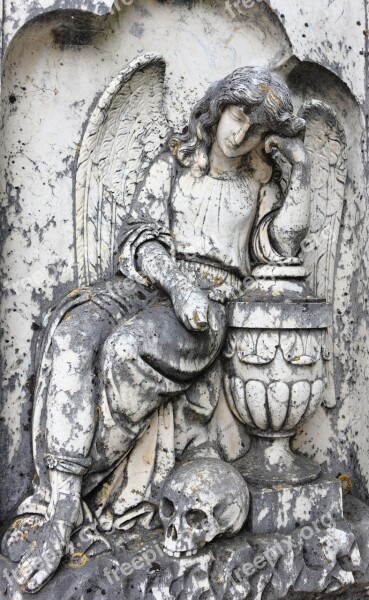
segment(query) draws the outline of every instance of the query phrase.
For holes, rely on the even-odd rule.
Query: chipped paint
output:
[[[123,65],[147,44],[150,49],[167,52],[169,61],[169,87],[176,90],[172,95],[171,124],[179,127],[186,105],[183,96],[184,89],[192,103],[207,83],[236,66],[248,55],[253,63],[283,64],[292,53],[309,63],[295,68],[286,67],[299,106],[308,86],[317,83],[314,92],[338,110],[348,133],[349,151],[349,175],[335,286],[335,366],[338,407],[330,411],[320,408],[316,416],[300,432],[296,445],[335,474],[344,472],[353,481],[353,491],[363,498],[368,497],[369,467],[368,405],[366,396],[369,374],[367,362],[368,350],[367,284],[368,244],[367,201],[365,187],[365,144],[358,144],[364,124],[360,110],[365,104],[365,62],[368,38],[361,33],[367,29],[361,1],[338,10],[328,2],[296,4],[291,0],[273,0],[269,3],[275,9],[291,40],[292,52],[286,35],[273,22],[271,39],[280,39],[277,52],[255,23],[248,29],[246,20],[230,25],[226,18],[220,26],[218,5],[203,18],[203,4],[192,12],[185,5],[179,10],[181,18],[175,21],[173,5],[146,1],[129,7],[106,19],[92,20],[82,45],[62,14],[65,9],[78,9],[98,15],[108,15],[111,3],[97,0],[16,3],[5,0],[4,39],[8,52],[5,62],[4,95],[3,103],[5,118],[2,174],[9,181],[2,225],[3,253],[2,281],[5,289],[1,318],[5,324],[3,340],[5,404],[2,416],[6,431],[7,455],[14,468],[5,505],[14,507],[24,495],[33,472],[30,448],[30,429],[33,366],[31,356],[41,324],[41,316],[53,301],[77,285],[73,213],[73,179],[82,131],[97,93]],[[172,31],[166,29],[156,32],[152,26],[159,19],[170,23]],[[336,538],[349,547],[350,535],[339,533]],[[320,575],[321,585],[329,584],[329,568]],[[303,517],[309,503],[300,502],[296,512]],[[197,70],[192,80],[193,54],[197,56]],[[342,86],[332,73],[339,75],[349,88]],[[190,36],[192,53],[184,52]],[[50,12],[46,20],[38,21],[37,16]],[[225,50],[221,41],[226,36],[228,41]],[[314,60],[323,67],[311,65]]]

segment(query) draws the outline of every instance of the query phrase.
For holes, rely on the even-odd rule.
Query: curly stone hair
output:
[[[173,135],[169,143],[170,149],[180,165],[193,168],[194,172],[199,176],[207,173],[209,169],[209,155],[214,139],[216,127],[223,111],[229,105],[237,105],[244,109],[245,113],[250,113],[254,110],[261,110],[264,118],[270,127],[270,133],[274,133],[288,137],[294,137],[304,130],[306,121],[295,116],[289,90],[287,86],[280,77],[265,68],[257,67],[244,67],[238,69],[223,79],[213,84],[208,90],[205,95],[196,105],[191,114],[188,127],[186,133]]]

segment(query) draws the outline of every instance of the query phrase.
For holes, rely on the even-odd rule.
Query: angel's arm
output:
[[[281,206],[271,221],[269,230],[275,250],[284,257],[295,257],[300,250],[301,243],[306,236],[309,228],[310,220],[311,193],[310,174],[310,164],[308,154],[302,141],[298,138],[285,138],[278,136],[271,136],[266,143],[266,150],[270,151],[274,148],[278,149],[292,165],[292,169],[290,181],[286,196]]]
[[[203,331],[209,328],[209,322],[212,323],[211,316],[211,311],[207,296],[198,288],[192,284],[181,270],[177,266],[174,260],[169,255],[163,246],[157,242],[146,242],[139,248],[137,260],[140,268],[151,281],[166,291],[172,302],[176,314],[179,320],[184,324],[187,329],[197,331]]]
[[[130,212],[123,225],[118,240],[118,263],[120,272],[141,284],[147,284],[146,275],[138,263],[138,251],[148,242],[155,242],[168,256],[175,257],[175,247],[170,231],[169,202],[175,177],[175,166],[174,159],[168,154],[164,154],[155,160],[148,170],[142,185],[135,195]]]
[[[209,304],[206,295],[192,284],[178,267],[175,261],[175,249],[169,226],[169,204],[176,173],[174,158],[167,154],[158,158],[149,169],[143,184],[134,201],[130,216],[123,228],[120,245],[119,269],[125,275],[140,283],[147,284],[147,280],[165,290],[171,299],[177,316],[188,329],[201,331],[208,328]]]

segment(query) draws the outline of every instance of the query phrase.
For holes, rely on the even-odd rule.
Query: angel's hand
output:
[[[171,297],[175,312],[178,318],[189,331],[206,331],[209,327],[209,318],[210,304],[207,295],[199,289],[191,284],[177,286],[172,290]]]
[[[300,138],[289,138],[276,135],[271,135],[266,138],[265,145],[265,149],[267,153],[271,153],[274,149],[278,149],[281,153],[288,161],[292,165],[300,164],[305,165],[309,165],[309,159],[308,154],[303,142]]]

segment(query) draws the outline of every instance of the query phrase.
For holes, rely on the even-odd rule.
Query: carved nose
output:
[[[234,136],[234,142],[236,146],[238,146],[242,143],[243,139],[244,136],[243,131],[238,131]]]
[[[241,127],[234,135],[234,142],[237,146],[241,145],[244,140],[246,134],[249,128],[249,126],[244,126],[246,127]]]
[[[178,536],[177,531],[174,525],[170,525],[167,532],[167,537],[171,538],[173,541],[177,541]]]

